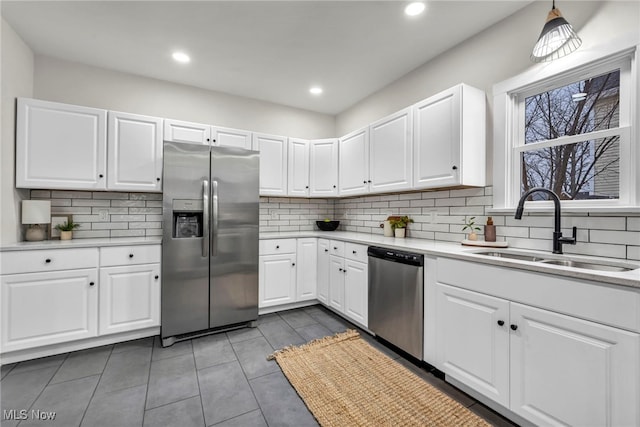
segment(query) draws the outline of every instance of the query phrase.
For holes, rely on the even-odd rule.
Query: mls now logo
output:
[[[9,410],[3,410],[3,420],[25,420],[29,419],[42,420],[54,420],[56,416],[56,412],[49,411],[33,410],[29,411],[25,410],[20,410],[13,409]]]

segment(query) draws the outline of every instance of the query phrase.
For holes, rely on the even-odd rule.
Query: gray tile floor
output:
[[[36,425],[57,426],[178,426],[182,427],[197,426],[317,426],[316,422],[274,361],[267,361],[266,356],[284,346],[301,343],[355,327],[319,305],[305,308],[261,316],[256,329],[247,328],[177,343],[165,350],[160,346],[158,337],[142,339],[9,365],[2,366],[0,386],[3,427]],[[463,393],[403,358],[363,332],[363,337],[374,346],[401,363],[494,425],[508,426],[512,424]],[[27,410],[27,420],[8,420],[6,410]],[[31,419],[32,410],[40,410],[44,419],[51,410],[57,414],[53,420]]]

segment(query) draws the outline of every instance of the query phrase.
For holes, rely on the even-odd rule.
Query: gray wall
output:
[[[15,173],[14,169],[15,159],[15,97],[32,97],[33,91],[34,56],[30,49],[8,24],[2,18],[1,23],[1,107],[0,162],[0,244],[13,242],[21,240],[20,231],[20,200],[28,195],[26,191],[15,190]]]
[[[335,136],[335,120],[333,116],[227,94],[85,65],[45,56],[37,55],[35,59],[34,96],[40,99],[168,118],[303,138],[325,138]]]

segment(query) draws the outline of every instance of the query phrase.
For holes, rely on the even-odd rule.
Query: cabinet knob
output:
[[[339,271],[343,271],[343,269],[341,268],[339,268]]]
[[[94,286],[95,284],[93,281],[89,283],[90,286]]]
[[[511,324],[510,327],[513,331],[517,330],[518,328],[519,327],[515,324]]]
[[[292,262],[292,266],[295,266],[297,264],[293,263]]]
[[[213,141],[215,144],[216,140],[217,139],[212,139],[212,143]]]
[[[129,258],[133,258],[134,256],[133,252],[132,254],[131,252],[129,255]]]
[[[206,141],[209,142],[210,140],[210,138],[207,138]]]
[[[373,181],[369,180],[366,182],[370,183]]]
[[[366,184],[367,182],[368,181],[364,180],[363,183]]]
[[[105,176],[103,174],[99,174],[99,178],[103,178]]]
[[[358,253],[354,250],[351,252],[354,254]]]
[[[333,247],[334,250],[337,250],[337,247]]]
[[[308,187],[310,186],[305,186],[306,189],[310,188]]]
[[[336,185],[333,185],[334,190],[336,187]]]
[[[159,177],[156,178],[156,179],[158,183],[161,179]]]
[[[457,166],[454,165],[452,168],[452,170],[457,170],[458,169]]]
[[[498,320],[497,323],[499,326],[503,326],[505,322],[502,320]]]
[[[330,251],[328,249],[324,249],[325,253],[326,252]]]
[[[280,248],[278,244],[276,247],[276,249],[279,249]]]
[[[154,277],[156,281],[157,280],[159,279],[159,275],[155,275]]]
[[[45,263],[50,263],[51,261],[51,259],[47,258],[45,261]]]

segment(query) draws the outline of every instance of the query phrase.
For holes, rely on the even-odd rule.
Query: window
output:
[[[496,117],[494,153],[494,208],[513,208],[522,194],[534,187],[542,187],[554,191],[567,207],[618,207],[638,206],[637,183],[640,154],[637,146],[637,132],[633,127],[633,112],[638,99],[634,49],[606,59],[591,62],[564,72],[549,73],[543,79],[495,94]],[[548,205],[546,194],[534,193],[529,200],[540,200],[541,207]],[[512,80],[495,87],[514,85]],[[520,76],[516,80],[523,84],[524,77]],[[498,182],[504,176],[504,185]]]

